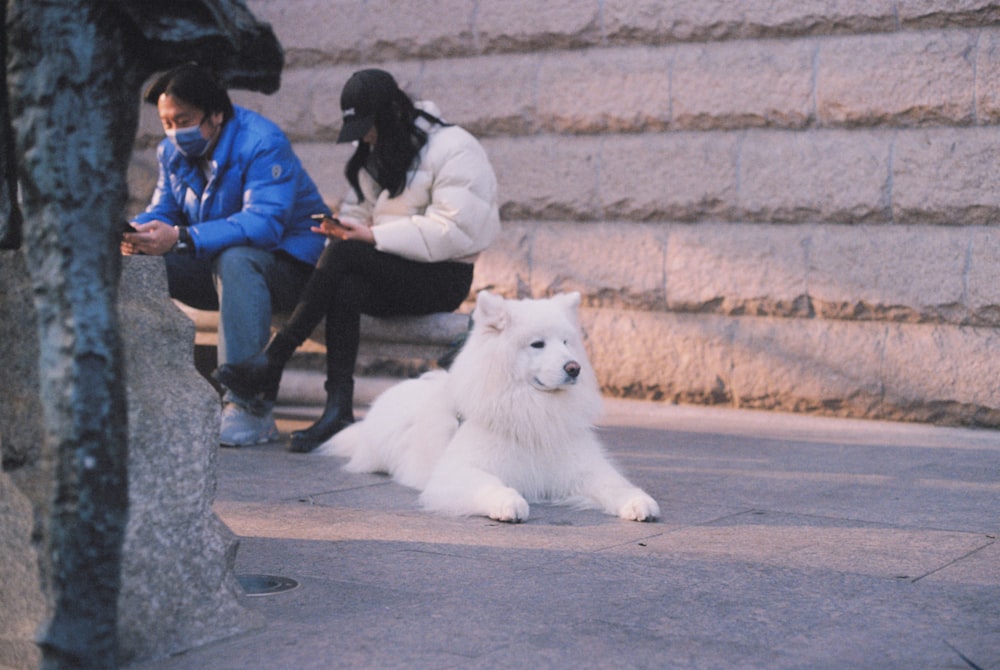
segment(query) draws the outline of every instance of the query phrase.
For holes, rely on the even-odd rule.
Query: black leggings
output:
[[[438,312],[451,312],[458,308],[469,294],[473,277],[473,264],[460,262],[418,262],[376,250],[372,245],[358,241],[330,241],[321,256],[284,331],[298,346],[309,336],[322,319],[326,317],[327,382],[346,381],[353,377],[358,352],[361,314],[376,316],[422,315]]]

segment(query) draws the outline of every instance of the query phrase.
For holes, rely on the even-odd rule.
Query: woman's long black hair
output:
[[[407,183],[408,173],[428,139],[428,133],[417,125],[417,118],[423,118],[433,124],[448,125],[437,117],[415,107],[410,97],[398,87],[391,95],[388,103],[376,109],[374,125],[377,131],[377,140],[374,147],[359,141],[357,148],[345,167],[345,175],[361,203],[365,200],[359,184],[358,173],[363,168],[367,169],[378,184],[388,191],[391,197],[396,197],[404,191]]]

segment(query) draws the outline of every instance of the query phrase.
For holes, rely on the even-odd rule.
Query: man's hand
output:
[[[122,234],[121,253],[125,255],[141,254],[152,255],[162,255],[170,251],[178,240],[179,231],[176,227],[162,221],[156,220],[143,224],[132,224],[136,231]]]

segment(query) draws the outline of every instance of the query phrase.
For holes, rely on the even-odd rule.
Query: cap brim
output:
[[[344,143],[357,141],[362,139],[368,132],[374,124],[374,117],[355,117],[345,122],[340,131],[337,139],[337,143]]]

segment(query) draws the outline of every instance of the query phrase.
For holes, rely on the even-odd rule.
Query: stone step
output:
[[[283,375],[276,404],[280,407],[323,407],[326,401],[326,396],[324,388],[325,374],[320,371],[301,369],[287,369]],[[401,378],[384,376],[360,376],[355,379],[354,403],[356,408],[367,408],[377,396],[392,386],[401,382]]]
[[[609,46],[670,45],[681,43],[775,40],[855,34],[905,34],[916,30],[979,27],[996,15],[995,3],[947,0],[847,2],[708,2],[696,0],[635,0],[631,2],[577,2],[573,0],[511,0],[503,2],[454,2],[446,12],[428,12],[419,4],[403,6],[392,0],[371,0],[364,2],[309,2],[279,3],[268,0],[250,0],[247,5],[257,17],[272,24],[286,51],[286,71],[328,63],[382,62],[392,59],[413,62],[413,69],[422,69],[430,59],[449,59],[471,68],[473,57],[486,58],[494,54],[543,53],[548,59],[570,50],[582,52]],[[508,94],[504,87],[491,90],[494,99]],[[468,86],[454,86],[457,90],[468,91]]]
[[[414,316],[377,318],[363,315],[361,323],[362,338],[356,371],[360,375],[377,375],[397,378],[414,376],[437,366],[438,360],[454,348],[469,328],[470,314],[456,312]],[[196,367],[207,376],[216,366],[216,350],[218,339],[218,312],[199,310],[175,301],[177,307],[195,323]],[[294,369],[320,371],[324,370],[325,351],[324,327],[322,323],[297,351],[288,367]],[[288,315],[277,315],[273,320],[274,328],[281,327]]]

